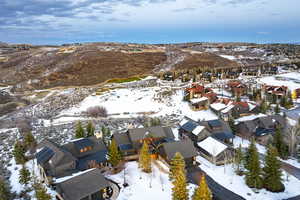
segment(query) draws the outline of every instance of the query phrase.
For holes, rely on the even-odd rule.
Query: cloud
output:
[[[186,7],[188,8],[183,8],[171,10],[174,12],[182,12],[193,11],[197,9],[192,7]]]

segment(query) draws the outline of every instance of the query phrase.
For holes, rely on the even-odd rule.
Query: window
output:
[[[90,146],[86,147],[85,147],[81,149],[80,148],[80,153],[82,153],[92,150],[92,147]]]

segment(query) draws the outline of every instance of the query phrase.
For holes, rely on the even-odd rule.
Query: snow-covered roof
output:
[[[198,126],[191,132],[195,135],[197,135],[204,129],[206,128],[203,126]]]
[[[211,108],[217,111],[219,111],[227,107],[225,104],[221,103],[214,103],[210,105]]]
[[[258,118],[268,116],[266,115],[261,113],[256,115],[251,115],[242,117],[235,120],[236,122],[240,122],[253,120]]]
[[[204,140],[198,143],[198,146],[206,151],[210,154],[215,157],[219,155],[222,152],[228,148],[226,145],[215,139],[211,137],[209,137]]]
[[[233,107],[234,109],[234,105],[232,104],[228,106],[220,112],[225,113],[229,112]]]
[[[181,126],[182,126],[188,122],[190,120],[188,120],[185,118],[182,120],[181,121],[179,124]]]
[[[193,104],[197,103],[208,100],[208,98],[206,97],[200,97],[202,98],[192,99],[189,101]]]
[[[251,103],[248,103],[249,109],[251,112],[255,107],[256,109],[256,105]]]

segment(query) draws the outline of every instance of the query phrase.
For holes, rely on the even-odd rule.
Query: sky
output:
[[[268,43],[287,43],[300,42],[300,0],[294,0],[0,0],[0,41],[12,43],[51,44],[58,44],[82,42],[122,42],[145,43],[170,43],[193,42],[245,42]]]

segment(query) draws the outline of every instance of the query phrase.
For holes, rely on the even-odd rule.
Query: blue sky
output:
[[[196,41],[219,42],[225,42],[236,41],[266,43],[273,42],[300,42],[300,0],[294,0],[0,0],[0,41],[14,43],[57,44],[79,42],[111,41],[116,42],[161,43],[190,42]]]

